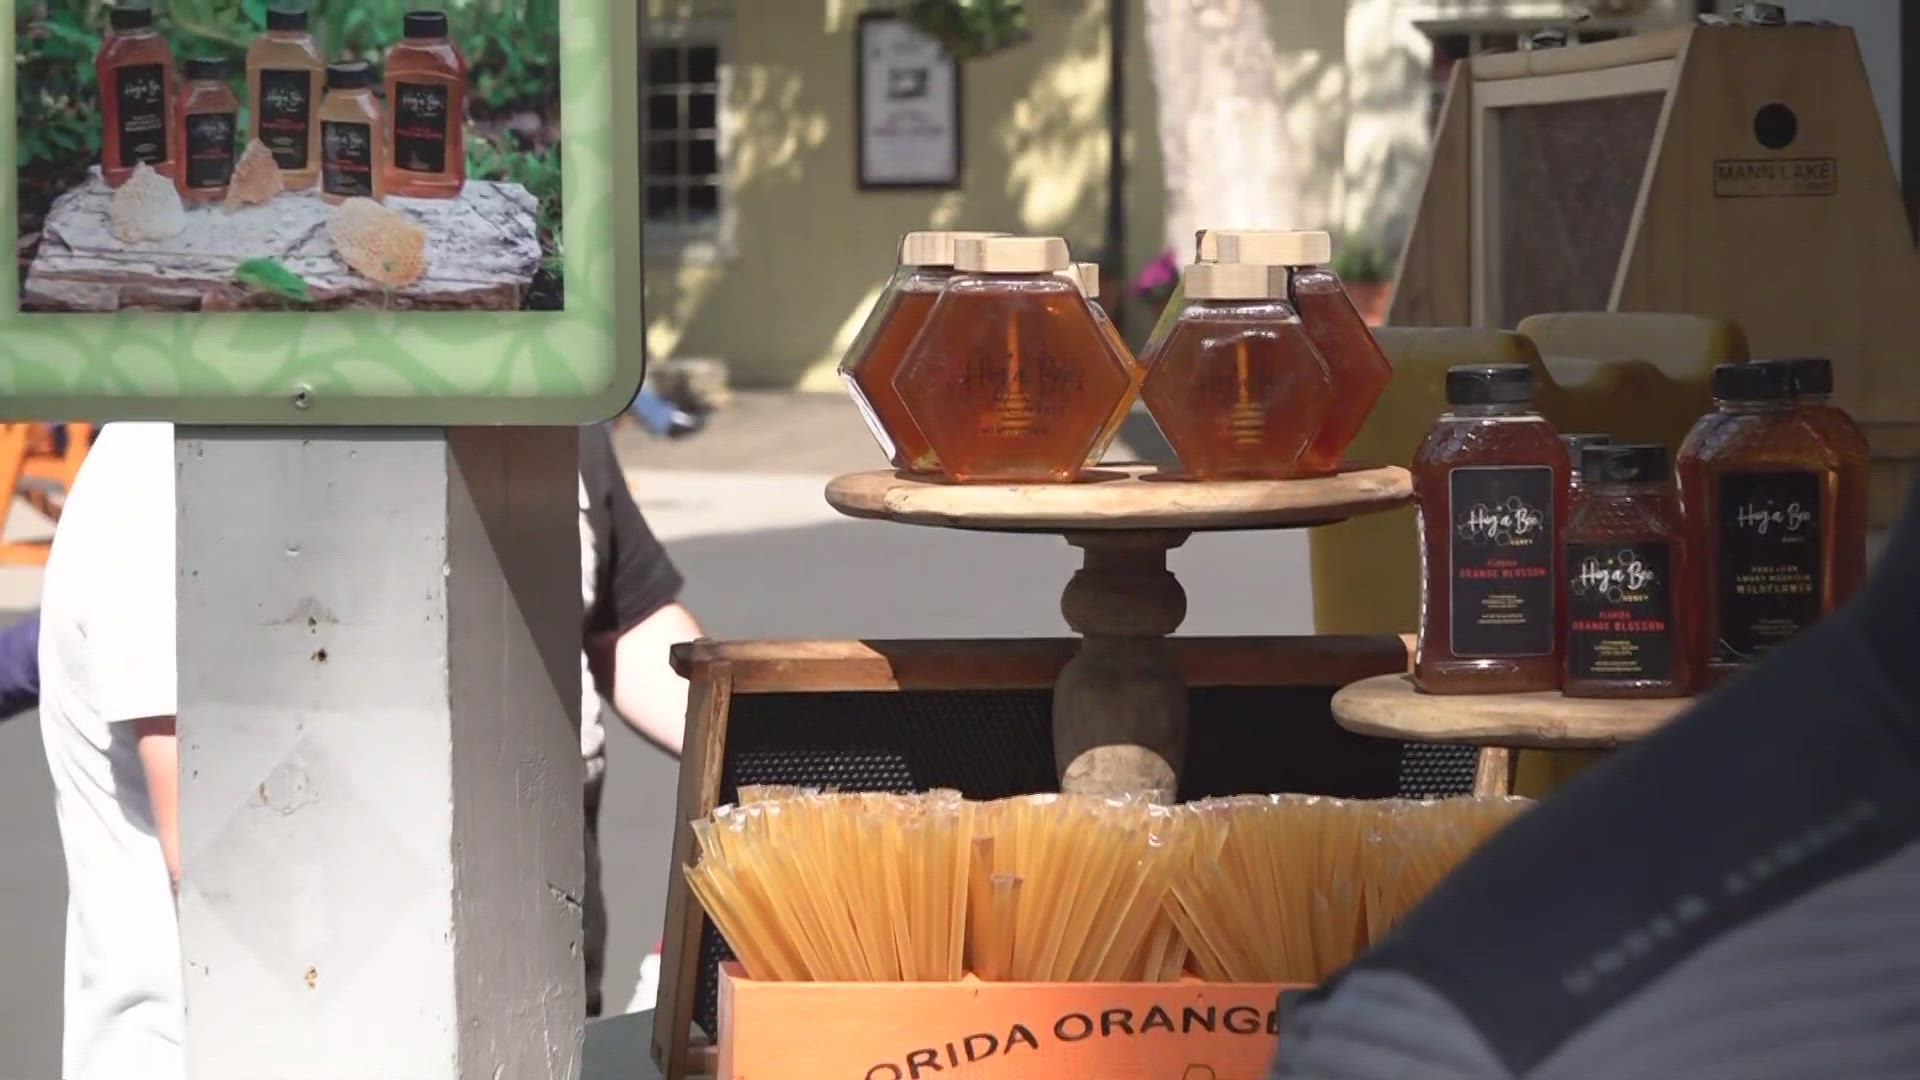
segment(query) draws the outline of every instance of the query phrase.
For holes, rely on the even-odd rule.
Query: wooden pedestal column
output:
[[[1174,799],[1187,745],[1188,689],[1166,641],[1185,619],[1187,595],[1166,564],[1167,552],[1187,540],[1187,532],[1154,530],[1135,532],[1075,532],[1065,538],[1084,552],[1084,563],[1066,585],[1060,606],[1068,625],[1084,639],[1078,654],[1066,665],[1055,685],[1053,716],[1056,758],[1063,792],[1101,795],[1144,794],[1166,804]]]

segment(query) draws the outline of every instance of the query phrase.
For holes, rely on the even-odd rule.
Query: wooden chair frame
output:
[[[749,694],[1043,689],[1052,686],[1061,668],[1080,646],[1076,638],[1075,639],[699,641],[674,647],[672,658],[676,671],[691,680],[666,909],[659,1003],[655,1011],[651,1051],[666,1080],[714,1072],[714,1050],[691,1036],[703,916],[680,870],[695,859],[696,847],[690,823],[714,809],[721,789],[729,715],[734,696]],[[1269,687],[1339,685],[1408,668],[1412,643],[1401,635],[1175,638],[1170,645],[1191,687]],[[1501,747],[1480,751],[1474,791],[1481,794],[1506,794],[1510,784],[1510,754]]]

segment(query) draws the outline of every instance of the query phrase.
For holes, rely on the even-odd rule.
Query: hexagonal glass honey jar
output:
[[[943,475],[955,482],[1067,482],[1077,479],[1109,421],[1132,388],[1132,373],[1116,354],[1081,288],[1060,274],[1072,267],[1066,242],[1058,237],[986,237],[958,239],[955,246],[955,276],[947,283],[903,361],[894,385],[907,412],[929,445]]]
[[[1285,267],[1201,262],[1189,268],[1185,277],[1186,306],[1172,325],[1147,374],[1140,395],[1189,477],[1197,480],[1290,478],[1298,474],[1301,458],[1319,430],[1332,395],[1331,375],[1288,299]]]
[[[1003,235],[989,232],[923,231],[908,233],[902,238],[898,266],[838,368],[843,382],[878,444],[896,468],[911,472],[937,472],[938,463],[929,444],[909,416],[893,384],[908,350],[922,328],[939,294],[954,275],[955,244],[959,239]]]
[[[1298,471],[1304,476],[1337,473],[1346,452],[1356,438],[1392,375],[1392,366],[1331,266],[1332,246],[1329,234],[1317,231],[1224,231],[1206,235],[1201,245],[1215,244],[1217,262],[1285,266],[1288,280],[1287,300],[1292,304],[1316,350],[1327,365],[1333,381],[1333,393],[1318,431],[1301,458]]]

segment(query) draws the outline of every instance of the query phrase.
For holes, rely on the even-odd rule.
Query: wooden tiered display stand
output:
[[[1336,720],[1347,730],[1369,736],[1423,742],[1459,743],[1520,749],[1612,749],[1652,734],[1691,705],[1695,698],[1636,700],[1569,698],[1555,691],[1498,695],[1435,695],[1419,692],[1408,674],[1375,676],[1343,688],[1330,703]]]
[[[827,486],[827,502],[846,515],[916,525],[983,531],[1057,534],[1084,552],[1084,563],[1064,588],[1061,611],[1083,644],[1055,683],[1053,710],[1056,757],[1063,790],[1082,793],[1147,795],[1168,804],[1175,798],[1187,740],[1187,687],[1166,643],[1186,614],[1186,595],[1167,565],[1167,553],[1196,532],[1305,528],[1402,506],[1411,500],[1411,476],[1398,467],[1349,469],[1335,476],[1302,480],[1197,482],[1161,475],[1148,465],[1092,469],[1076,484],[954,484],[883,471],[841,476]]]

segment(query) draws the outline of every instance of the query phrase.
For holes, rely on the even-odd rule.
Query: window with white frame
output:
[[[692,23],[658,27],[651,24],[641,72],[642,120],[642,197],[648,248],[675,248],[722,239],[726,212],[725,156],[722,123],[726,77],[725,39],[716,27]]]

